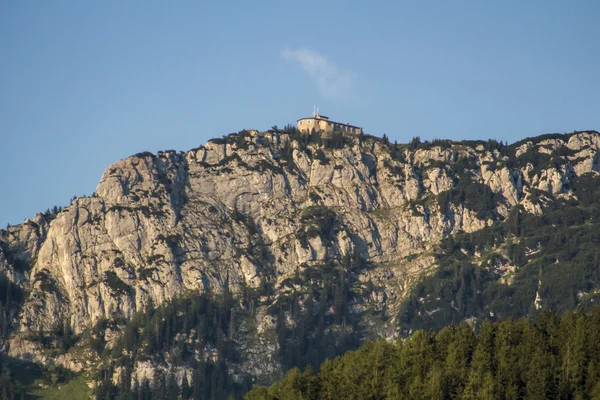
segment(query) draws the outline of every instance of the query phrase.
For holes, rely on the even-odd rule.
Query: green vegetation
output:
[[[528,142],[532,142],[533,144],[537,144],[541,142],[546,140],[555,139],[562,140],[566,142],[570,139],[570,137],[576,134],[584,132],[595,133],[599,132],[593,131],[576,131],[569,133],[553,133],[540,135],[533,137],[526,138],[511,144],[510,148],[516,148]]]
[[[521,319],[515,322],[511,319],[493,323],[485,320],[477,334],[465,323],[449,326],[438,332],[417,331],[405,341],[400,340],[395,345],[384,341],[367,343],[358,350],[322,363],[317,373],[309,366],[302,371],[297,368],[290,370],[283,379],[268,388],[256,387],[244,397],[248,400],[273,399],[447,399],[593,399],[600,397],[600,308],[589,314],[571,313],[559,318],[555,313],[542,313],[534,323]]]
[[[277,315],[276,333],[279,346],[279,357],[286,370],[295,367],[303,367],[307,365],[318,366],[324,359],[333,357],[360,346],[363,329],[362,323],[364,315],[350,312],[350,304],[356,301],[360,302],[369,295],[372,288],[366,287],[356,280],[358,272],[369,267],[357,254],[345,255],[339,265],[331,262],[298,271],[296,276],[281,283],[291,289],[279,297],[271,309],[273,315]],[[286,324],[286,316],[292,321],[293,325]],[[379,316],[374,314],[370,320],[375,321]]]
[[[314,159],[319,161],[321,165],[327,165],[329,164],[329,160],[325,154],[321,149],[317,149],[314,154]]]
[[[249,376],[242,382],[231,378],[227,364],[239,360],[239,354],[233,339],[238,321],[248,318],[248,309],[260,304],[259,298],[269,289],[266,283],[260,290],[245,290],[241,299],[233,299],[226,288],[220,297],[213,299],[203,295],[190,295],[165,303],[158,308],[148,305],[145,311],[136,314],[129,320],[100,320],[92,329],[76,337],[68,324],[59,324],[50,332],[40,332],[29,339],[40,343],[47,356],[85,350],[96,352],[101,359],[97,370],[86,378],[59,366],[42,367],[34,364],[0,358],[0,399],[25,398],[57,398],[88,399],[93,393],[97,399],[155,399],[174,398],[224,399],[232,395],[239,397],[251,387]],[[176,383],[172,371],[158,369],[154,381],[129,387],[134,364],[148,360],[157,366],[168,364],[182,366],[191,371],[191,379]],[[123,333],[111,346],[107,346],[107,331],[119,331]],[[120,371],[119,382],[116,386],[112,380],[116,371]],[[88,386],[86,380],[94,382],[98,387],[93,392]],[[212,349],[217,355],[216,360],[204,352]],[[241,309],[235,304],[243,304],[245,308]]]
[[[19,304],[24,300],[24,292],[20,287],[16,286],[8,279],[3,271],[0,274],[0,340],[7,337],[11,320],[11,313],[16,307]]]
[[[149,157],[153,159],[156,157],[153,153],[146,151],[142,152],[140,152],[135,154],[134,157],[140,158],[144,158]]]
[[[76,345],[80,338],[75,335],[70,325],[67,321],[58,321],[50,330],[46,331],[41,329],[36,332],[30,334],[28,339],[40,343],[44,353],[49,356],[62,354],[66,352],[75,345]]]
[[[52,277],[47,269],[43,269],[39,271],[34,275],[34,282],[40,282],[40,288],[45,292],[56,292],[57,290],[55,279]]]
[[[510,157],[508,162],[505,164],[510,168],[521,168],[530,163],[533,167],[530,173],[534,175],[540,173],[546,169],[559,169],[568,163],[568,157],[577,153],[577,151],[571,150],[566,147],[561,147],[548,154],[540,152],[537,148],[534,147],[529,149],[518,157]]]
[[[133,289],[117,276],[117,274],[113,271],[107,271],[105,274],[105,282],[115,294],[122,295],[130,295],[133,291]]]
[[[295,126],[287,125],[284,129],[279,132],[289,135],[292,140],[298,142],[299,148],[303,150],[310,144],[316,144],[325,149],[340,149],[348,145],[353,143],[355,138],[360,136],[345,133],[342,131],[324,132],[312,130],[310,133],[304,133],[298,130]]]
[[[273,302],[272,284],[264,280],[258,289],[244,288],[239,298],[233,298],[227,289],[216,298],[193,294],[165,303],[156,309],[150,304],[146,310],[135,315],[130,320],[100,321],[82,340],[81,346],[93,349],[99,353],[104,367],[97,371],[96,379],[99,384],[95,394],[97,399],[132,398],[154,399],[175,398],[225,399],[232,395],[238,398],[251,388],[250,376],[244,376],[242,382],[231,377],[228,365],[241,357],[235,341],[238,328],[252,320],[255,307],[265,303],[276,320],[276,335],[280,350],[278,355],[286,370],[295,366],[318,365],[328,357],[333,357],[360,346],[362,328],[360,324],[361,316],[349,311],[349,303],[369,293],[356,279],[357,271],[368,266],[356,254],[345,256],[339,264],[330,263],[305,269],[295,277],[282,283],[283,293]],[[159,372],[156,380],[131,387],[122,382],[129,382],[135,362],[149,361],[157,365],[167,362],[172,365],[187,367],[193,377],[177,383],[172,372]],[[122,335],[111,348],[107,346],[105,336],[106,329],[122,331]],[[319,218],[328,214],[327,210],[315,208],[306,218]],[[115,386],[110,378],[119,367],[121,371],[121,383]],[[217,356],[215,360],[204,356],[205,349],[215,349]],[[302,284],[302,290],[293,289],[298,284]]]
[[[0,354],[0,399],[63,399],[67,398],[75,400],[89,399],[93,391],[88,385],[84,376],[75,374],[67,369],[53,365],[45,367],[36,364],[13,359]]]
[[[441,213],[446,214],[449,209],[449,204],[462,205],[466,208],[476,213],[477,219],[493,219],[497,218],[495,210],[497,205],[505,202],[504,197],[500,194],[493,192],[487,185],[472,181],[468,176],[461,178],[453,189],[439,193],[437,197],[437,201],[441,208]]]
[[[89,387],[84,376],[80,375],[59,386],[44,385],[43,388],[39,383],[36,387],[35,383],[33,388],[28,391],[29,396],[34,399],[37,398],[47,400],[62,400],[66,399],[75,400],[85,400],[91,398],[93,395],[93,389]]]
[[[311,238],[319,236],[328,243],[332,239],[332,235],[336,232],[334,228],[336,220],[336,214],[332,209],[324,206],[309,206],[302,212],[301,221],[306,226],[306,233],[310,239]]]
[[[96,398],[141,398],[177,398],[181,392],[173,382],[174,377],[170,372],[162,373],[158,370],[158,376],[153,383],[145,383],[139,387],[130,387],[131,376],[135,362],[150,361],[156,364],[168,362],[174,365],[185,365],[194,372],[192,381],[184,383],[186,393],[184,398],[226,398],[231,394],[240,394],[247,390],[249,383],[236,383],[229,375],[227,364],[239,358],[234,341],[236,315],[234,309],[234,301],[225,285],[226,289],[219,299],[212,299],[203,295],[191,295],[165,303],[156,309],[150,304],[145,311],[137,314],[127,321],[100,321],[90,338],[90,345],[98,350],[103,360],[104,368],[98,371],[97,377],[99,385],[96,391]],[[107,324],[117,324],[113,328],[124,332],[112,347],[106,347],[105,333]],[[219,357],[214,361],[202,355],[207,348],[213,348]],[[121,371],[120,384],[115,386],[110,378],[118,367]],[[197,358],[198,351],[202,356]]]
[[[505,220],[471,234],[460,234],[444,239],[437,257],[440,268],[436,273],[422,280],[414,289],[412,295],[405,304],[401,314],[402,325],[407,333],[409,329],[440,329],[447,324],[471,317],[484,318],[492,315],[503,318],[537,315],[539,307],[563,312],[580,308],[589,309],[600,300],[600,293],[597,289],[600,276],[600,178],[590,174],[574,179],[569,186],[580,199],[551,201],[547,204],[545,213],[541,215],[529,214],[520,206],[514,208]],[[535,305],[536,293],[540,296],[539,303]]]

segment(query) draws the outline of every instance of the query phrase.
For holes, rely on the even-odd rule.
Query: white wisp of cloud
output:
[[[319,91],[323,96],[331,99],[347,97],[351,95],[354,83],[354,76],[350,72],[340,69],[324,56],[317,52],[305,48],[301,48],[294,50],[285,48],[282,52],[282,56],[286,59],[298,62],[304,71],[310,75],[316,82]]]

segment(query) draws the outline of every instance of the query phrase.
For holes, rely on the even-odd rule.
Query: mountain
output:
[[[591,131],[544,135],[508,145],[495,141],[419,141],[396,145],[368,135],[304,134],[290,127],[266,132],[240,131],[186,152],[140,153],[107,167],[93,196],[74,199],[67,208],[43,213],[0,232],[0,307],[1,349],[8,364],[21,360],[78,371],[108,393],[154,380],[165,388],[184,385],[206,396],[244,393],[254,382],[268,384],[293,366],[318,365],[325,359],[357,347],[367,339],[394,338],[464,320],[475,326],[485,318],[532,316],[547,308],[560,311],[591,307],[597,301],[600,169],[600,133]]]

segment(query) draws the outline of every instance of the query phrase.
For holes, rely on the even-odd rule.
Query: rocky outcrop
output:
[[[34,219],[0,232],[0,272],[27,294],[23,302],[13,310],[9,352],[12,356],[47,362],[39,348],[27,340],[32,333],[50,330],[60,324],[68,324],[76,334],[84,331],[103,318],[130,317],[151,303],[157,305],[188,292],[219,293],[225,282],[234,293],[244,287],[258,287],[262,281],[273,282],[277,294],[280,284],[299,270],[355,253],[372,267],[356,276],[358,281],[370,282],[375,288],[367,304],[353,304],[354,309],[379,308],[386,304],[391,317],[389,325],[379,330],[379,335],[395,335],[395,312],[416,280],[435,269],[435,258],[430,255],[443,237],[458,232],[474,232],[487,226],[519,204],[533,212],[542,213],[542,203],[529,195],[534,189],[552,196],[569,196],[569,181],[575,176],[598,171],[600,138],[597,132],[581,132],[564,139],[549,139],[502,149],[456,143],[431,144],[428,148],[394,147],[372,138],[345,137],[346,145],[328,148],[294,139],[285,132],[259,133],[255,131],[209,142],[205,146],[185,152],[141,153],[113,164],[104,173],[93,196],[76,199],[58,215],[38,214]],[[275,343],[262,333],[274,328],[263,310],[257,310],[257,341],[240,343],[249,355],[246,367],[258,376],[276,371]],[[459,196],[442,201],[465,180],[487,187],[496,200],[491,213],[484,214]],[[148,376],[148,364],[138,372]],[[327,220],[320,216],[327,209]]]

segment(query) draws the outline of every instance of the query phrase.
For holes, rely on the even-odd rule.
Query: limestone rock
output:
[[[383,302],[393,313],[421,275],[435,271],[435,260],[431,253],[444,237],[460,231],[473,232],[488,226],[493,220],[479,218],[477,212],[464,204],[439,204],[440,195],[452,190],[466,176],[505,199],[495,207],[497,215],[506,216],[511,208],[521,204],[530,212],[541,213],[543,204],[529,194],[531,189],[542,190],[552,196],[569,195],[569,180],[586,173],[599,171],[600,136],[594,132],[577,133],[567,140],[550,139],[509,149],[514,159],[532,150],[547,155],[568,149],[563,166],[535,170],[531,164],[522,168],[506,165],[506,157],[481,145],[474,147],[433,145],[428,149],[403,149],[400,157],[376,140],[352,138],[343,148],[328,149],[299,143],[284,133],[260,133],[251,130],[243,140],[218,139],[187,152],[142,153],[117,162],[106,169],[93,196],[79,198],[57,215],[38,214],[34,219],[0,232],[0,272],[28,293],[23,304],[13,312],[9,354],[18,358],[47,362],[36,345],[28,340],[30,334],[66,323],[79,334],[103,318],[130,317],[149,303],[159,305],[189,291],[219,293],[226,281],[234,293],[244,286],[258,287],[262,279],[280,283],[300,269],[329,260],[340,262],[345,255],[357,254],[373,266],[357,279],[377,285],[368,304],[353,304],[355,310],[380,309]],[[273,324],[267,321],[257,329],[256,342],[239,344],[248,351],[247,367],[257,375],[272,373],[277,368],[276,345],[267,335]],[[320,207],[330,210],[334,218],[326,237],[309,233],[320,223],[309,215]],[[137,379],[153,376],[150,365],[138,365]],[[378,335],[396,335],[392,324],[377,328]],[[62,363],[84,369],[76,361],[64,359]],[[316,157],[319,150],[325,158]]]

